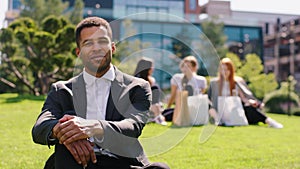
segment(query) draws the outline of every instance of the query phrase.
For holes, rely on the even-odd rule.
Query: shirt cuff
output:
[[[52,131],[51,131],[48,136],[47,138],[48,144],[48,146],[56,144],[58,141],[58,139],[54,138],[51,137],[52,133]]]
[[[94,136],[93,139],[94,137],[94,142],[97,143],[102,143],[104,140],[104,136]]]

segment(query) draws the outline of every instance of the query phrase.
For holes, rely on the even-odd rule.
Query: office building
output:
[[[224,22],[224,33],[227,37],[226,45],[228,46],[229,50],[235,53],[242,59],[249,53],[254,53],[261,57],[266,67],[265,72],[273,72],[279,77],[278,81],[285,80],[285,73],[288,70],[286,65],[292,59],[283,59],[277,56],[274,45],[277,44],[272,37],[275,32],[274,27],[277,23],[278,17],[282,23],[287,23],[298,18],[300,16],[254,12],[236,11],[232,11],[230,7],[230,2],[226,1],[209,1],[205,5],[199,6],[199,0],[113,0],[109,1],[105,0],[83,0],[85,4],[84,13],[84,17],[91,16],[100,16],[106,19],[112,23],[114,33],[114,39],[117,41],[131,40],[130,41],[138,40],[146,44],[145,46],[141,45],[138,51],[132,51],[131,56],[124,56],[124,62],[126,57],[135,57],[135,55],[152,55],[155,59],[157,68],[161,70],[153,73],[162,87],[168,86],[168,81],[171,74],[179,71],[178,66],[178,58],[190,53],[197,56],[201,64],[202,68],[199,72],[203,75],[216,75],[217,61],[218,57],[214,51],[213,46],[205,37],[201,31],[201,22],[214,16],[218,16],[220,22]],[[20,7],[20,0],[10,0],[11,10]],[[126,28],[126,18],[132,21],[130,26],[132,31],[129,36]],[[297,63],[297,39],[294,44],[295,52],[292,53],[295,57],[294,62]],[[281,45],[278,54],[281,56],[282,52],[287,50],[289,45],[284,47]],[[13,11],[7,11],[7,20],[11,21],[10,13]],[[70,2],[70,9],[73,5],[75,0],[64,0]],[[274,61],[274,58],[280,59],[283,61]],[[297,73],[298,69],[294,68],[295,73],[298,77]],[[178,49],[178,44],[184,46]],[[296,29],[292,36],[296,36]],[[279,66],[282,62],[285,66]],[[286,53],[284,58],[290,54]]]

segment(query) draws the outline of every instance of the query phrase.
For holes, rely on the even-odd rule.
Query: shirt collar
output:
[[[102,78],[107,80],[112,81],[115,79],[115,71],[113,66],[111,63],[110,68],[102,77]]]
[[[102,77],[98,78],[92,75],[91,75],[85,71],[85,68],[83,71],[83,76],[85,83],[85,84],[90,85],[92,85],[95,81],[96,80],[101,79],[105,79],[111,81],[113,81],[115,78],[115,71],[113,66],[111,63],[110,68]]]

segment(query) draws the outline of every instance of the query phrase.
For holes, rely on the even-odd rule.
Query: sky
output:
[[[221,0],[224,1],[230,1],[231,3],[231,9],[235,11],[246,11],[261,12],[274,13],[291,14],[295,14],[300,15],[299,1],[297,0]],[[200,5],[202,4],[200,3],[205,3],[209,0],[199,0]]]
[[[274,13],[289,14],[293,14],[300,15],[299,1],[297,0],[223,0],[226,1],[231,1],[231,9],[237,11],[246,11],[261,12]],[[0,0],[0,29],[1,27],[2,29],[4,20],[5,12],[7,10],[7,6],[8,0]],[[200,5],[207,2],[209,0],[199,0]]]

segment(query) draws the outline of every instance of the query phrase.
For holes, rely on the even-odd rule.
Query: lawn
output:
[[[280,169],[285,168],[300,168],[300,117],[272,114],[267,114],[285,125],[283,129],[274,129],[262,124],[255,126],[233,127],[216,127],[212,125],[201,126],[197,126],[190,128],[180,128],[172,127],[170,123],[167,127],[154,124],[147,124],[140,139],[149,157],[150,161],[158,161],[167,163],[173,169],[212,169],[235,168],[244,169],[251,168],[272,169],[276,168]],[[34,144],[31,137],[31,129],[39,113],[45,97],[21,96],[14,94],[1,94],[0,97],[0,136],[1,140],[0,145],[0,169],[36,169],[43,168],[44,163],[48,157],[53,151],[53,148],[49,149],[45,146]]]

